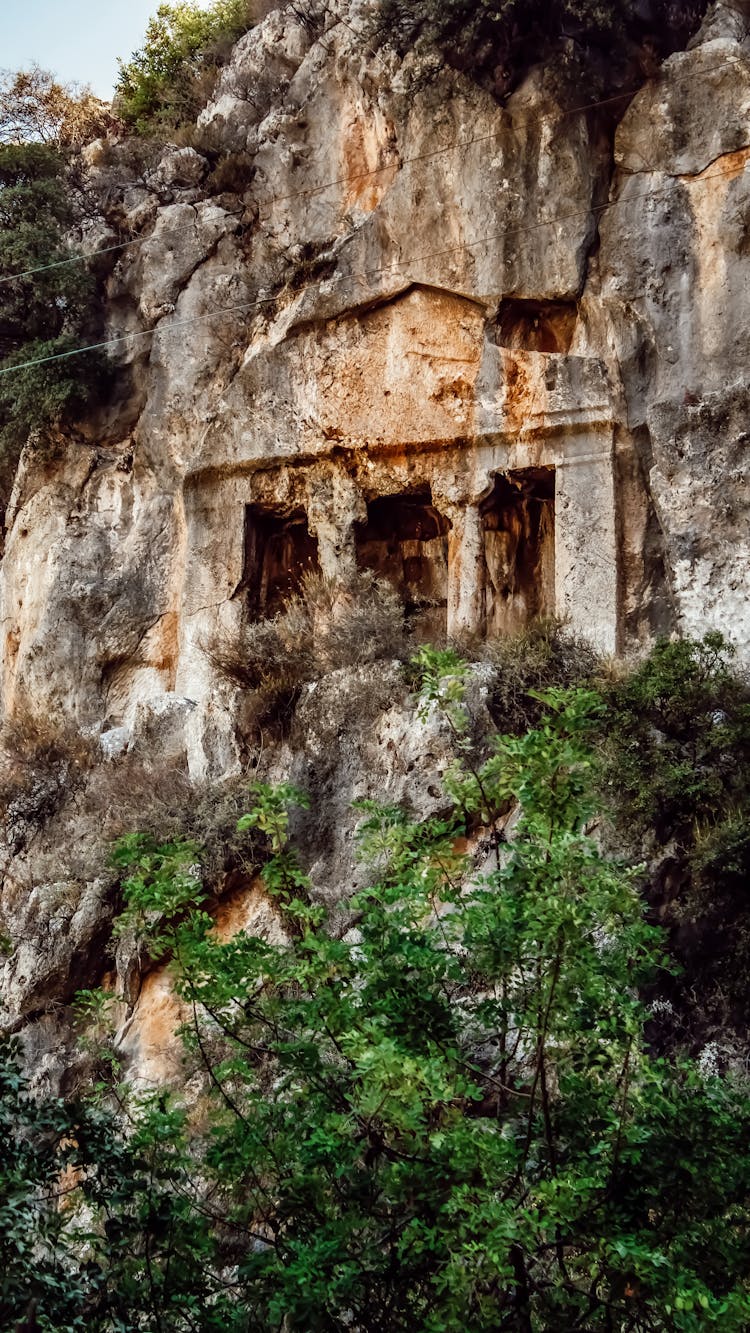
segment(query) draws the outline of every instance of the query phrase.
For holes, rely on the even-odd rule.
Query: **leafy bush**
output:
[[[673,928],[675,949],[686,970],[679,993],[705,1015],[710,1021],[746,1027],[746,992],[750,981],[750,903],[747,892],[750,845],[750,684],[733,670],[733,649],[715,632],[698,641],[661,642],[630,676],[603,689],[607,710],[599,745],[603,764],[600,791],[622,841],[637,855],[645,853],[655,862],[648,894]]]
[[[205,1218],[180,1192],[182,1160],[175,1150],[185,1118],[156,1098],[136,1104],[128,1138],[123,1135],[121,1122],[92,1099],[78,1103],[32,1095],[23,1076],[19,1047],[4,1039],[0,1044],[0,1135],[13,1149],[0,1155],[0,1327],[20,1333],[118,1333],[158,1327],[164,1332],[199,1328],[193,1314],[211,1292],[203,1269],[212,1247]],[[232,1325],[213,1322],[207,1309],[199,1327],[217,1332]]]
[[[237,832],[237,822],[246,806],[248,777],[240,775],[217,782],[193,782],[186,773],[168,764],[146,764],[136,755],[126,755],[117,760],[100,766],[93,772],[82,806],[98,820],[103,835],[102,856],[108,855],[108,845],[135,830],[155,843],[186,841],[200,848],[200,862],[205,883],[212,888],[218,888],[224,875],[234,870],[251,871],[257,863],[250,839]]]
[[[482,79],[500,96],[509,92],[533,63],[564,55],[572,73],[581,74],[582,65],[596,71],[605,82],[623,72],[623,61],[635,43],[648,38],[663,55],[683,46],[707,8],[707,0],[658,0],[646,7],[637,0],[379,0],[372,35],[404,52],[416,45],[424,52],[437,50],[449,63]]]
[[[718,633],[707,634],[702,641],[658,642],[649,657],[627,678],[604,691],[609,710],[607,733],[603,740],[607,783],[613,796],[619,820],[628,828],[651,834],[662,845],[674,837],[691,839],[697,819],[711,821],[750,793],[750,686],[732,670],[733,650]]]
[[[187,0],[176,3],[162,3],[148,25],[144,45],[127,63],[121,61],[115,103],[118,114],[140,134],[163,134],[186,122],[194,120],[209,96],[219,68],[226,59],[234,42],[256,22],[257,5],[251,0],[216,0],[207,8]]]
[[[561,622],[553,620],[537,620],[520,634],[489,640],[480,651],[480,658],[493,668],[488,705],[494,722],[504,732],[521,733],[535,726],[544,711],[536,692],[552,687],[569,687],[591,681],[597,670],[599,660],[588,642],[569,633]]]
[[[65,264],[71,253],[66,234],[75,217],[64,159],[56,149],[37,143],[0,145],[0,293],[0,500],[6,501],[21,449],[32,433],[42,443],[52,435],[63,418],[82,409],[97,393],[104,377],[104,362],[97,352],[12,370],[14,365],[56,357],[76,349],[96,329],[96,294],[94,280],[83,264]]]

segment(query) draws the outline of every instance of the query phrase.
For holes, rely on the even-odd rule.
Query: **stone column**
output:
[[[566,441],[564,453],[556,469],[555,524],[555,581],[557,614],[601,653],[614,654],[618,651],[618,562],[613,460],[613,430],[609,428],[600,432],[573,437]]]
[[[482,522],[478,506],[468,501],[466,505],[446,504],[436,498],[436,504],[452,523],[449,539],[448,562],[448,597],[447,630],[449,637],[458,639],[483,632],[485,611],[485,570]]]
[[[307,507],[309,530],[317,538],[319,564],[324,577],[345,580],[356,573],[356,555],[353,524],[366,516],[366,504],[359,489],[347,474],[336,470],[322,478],[316,477],[310,486]]]

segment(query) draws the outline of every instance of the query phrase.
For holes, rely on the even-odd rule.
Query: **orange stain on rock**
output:
[[[693,176],[686,176],[682,178],[686,184],[716,177],[717,183],[715,187],[718,190],[725,188],[726,184],[740,176],[750,160],[750,147],[745,147],[723,155],[718,159],[712,162],[701,172]]]
[[[345,180],[345,190],[342,203],[344,211],[357,209],[364,212],[372,212],[377,208],[398,174],[399,164],[397,160],[383,162],[384,150],[375,130],[358,119],[349,124],[342,145],[342,175]]]

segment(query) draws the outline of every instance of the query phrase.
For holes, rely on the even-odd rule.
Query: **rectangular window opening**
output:
[[[310,533],[305,511],[300,508],[287,511],[251,503],[245,509],[245,549],[243,583],[246,589],[249,615],[254,620],[272,617],[282,608],[285,599],[298,589],[305,573],[319,571],[317,539]]]
[[[448,574],[448,535],[451,525],[432,503],[430,487],[422,487],[413,491],[373,498],[368,504],[367,520],[354,526],[358,568],[369,570],[390,582],[402,598],[407,615],[415,625],[418,635],[425,638],[444,638],[447,631]]]
[[[520,470],[496,475],[490,494],[480,504],[483,527],[485,575],[485,629],[488,637],[517,633],[535,619],[551,617],[555,610],[555,477],[554,467]]]

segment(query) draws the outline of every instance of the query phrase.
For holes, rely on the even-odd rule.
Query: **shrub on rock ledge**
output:
[[[623,57],[640,46],[659,56],[681,48],[696,29],[708,5],[705,0],[603,0],[380,0],[373,25],[376,36],[404,52],[417,44],[425,51],[435,48],[448,63],[481,79],[499,96],[509,93],[533,64],[563,54],[571,67],[596,67],[606,82],[622,67]]]

